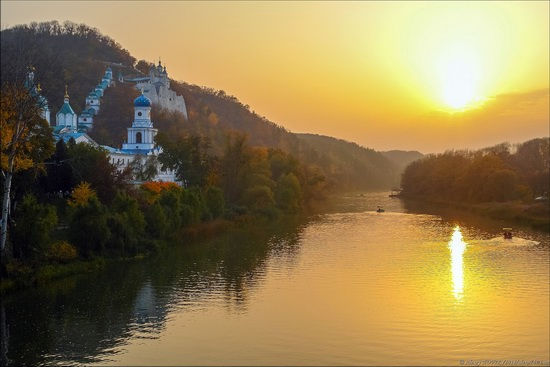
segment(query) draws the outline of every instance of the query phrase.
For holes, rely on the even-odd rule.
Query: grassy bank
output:
[[[548,201],[527,203],[516,201],[492,203],[473,204],[435,200],[429,197],[417,196],[404,196],[403,199],[420,200],[426,203],[431,203],[451,208],[469,212],[485,217],[497,220],[502,220],[507,222],[513,224],[529,227],[535,230],[550,232],[550,206]]]
[[[535,230],[550,231],[550,210],[548,202],[534,203],[527,204],[519,202],[506,202],[504,203],[496,203],[472,205],[469,210],[477,214],[485,216],[494,219],[505,220],[514,223],[530,227]]]
[[[6,294],[27,288],[46,284],[54,280],[59,279],[73,275],[97,270],[103,268],[106,264],[108,260],[104,258],[95,258],[90,260],[79,260],[65,264],[33,264],[12,260],[6,266],[6,270],[7,276],[0,280],[0,294]]]

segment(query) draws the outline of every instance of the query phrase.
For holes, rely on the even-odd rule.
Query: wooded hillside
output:
[[[223,152],[229,132],[247,133],[249,145],[280,149],[297,157],[305,163],[318,167],[331,182],[331,187],[338,189],[388,189],[395,184],[401,168],[373,151],[344,141],[335,139],[322,143],[319,139],[299,137],[281,126],[256,113],[234,96],[206,87],[191,85],[181,81],[171,81],[171,88],[185,99],[189,116],[188,120],[179,114],[152,108],[152,119],[156,128],[173,136],[185,135],[202,136],[210,141],[209,154],[218,155]],[[107,66],[111,67],[116,80],[119,71],[126,75],[139,73],[146,70],[148,62],[144,60],[137,61],[120,44],[87,25],[70,22],[61,23],[53,22],[34,23],[3,30],[1,40],[2,62],[1,74],[2,80],[23,80],[30,64],[35,68],[35,78],[42,88],[42,93],[48,100],[53,122],[62,103],[67,84],[71,105],[77,114],[83,110],[85,97],[101,79]],[[132,124],[132,101],[139,93],[128,84],[117,83],[116,87],[107,89],[101,101],[101,111],[94,119],[94,129],[90,135],[101,145],[120,146],[126,137],[126,128]]]

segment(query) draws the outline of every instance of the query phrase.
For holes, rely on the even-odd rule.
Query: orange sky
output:
[[[309,132],[342,138],[376,150],[418,150],[424,153],[441,152],[447,149],[479,148],[507,141],[513,143],[549,135],[549,1],[529,2],[458,2],[336,1],[276,2],[110,1],[36,1],[11,1],[1,0],[1,23],[3,28],[34,21],[69,20],[97,28],[117,41],[136,58],[156,62],[160,56],[172,79],[224,90],[261,115],[293,132]]]

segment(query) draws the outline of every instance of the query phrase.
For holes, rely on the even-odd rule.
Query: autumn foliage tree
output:
[[[548,192],[549,138],[532,139],[515,147],[505,143],[474,151],[450,151],[440,154],[430,155],[407,166],[403,174],[401,183],[404,194],[425,196],[441,200],[475,203],[501,202],[519,200],[530,200],[534,195],[538,196]]]
[[[51,130],[46,120],[41,117],[42,107],[39,102],[22,83],[3,83],[0,98],[0,128],[2,132],[0,140],[1,145],[0,164],[2,176],[2,213],[0,239],[0,251],[4,250],[6,245],[11,196],[12,182],[15,173],[31,169],[38,170],[43,169],[43,162],[54,152],[53,138]]]

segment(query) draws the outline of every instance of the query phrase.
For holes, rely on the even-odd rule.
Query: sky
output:
[[[1,29],[21,24],[54,20],[84,23],[111,37],[137,59],[158,63],[159,57],[172,79],[221,90],[236,97],[258,114],[296,133],[311,133],[331,136],[377,150],[415,150],[425,153],[436,153],[451,149],[476,149],[507,142],[512,144],[550,135],[549,118],[549,1],[543,1],[463,1],[430,1],[426,2],[398,1],[95,1],[13,1],[1,0]]]

